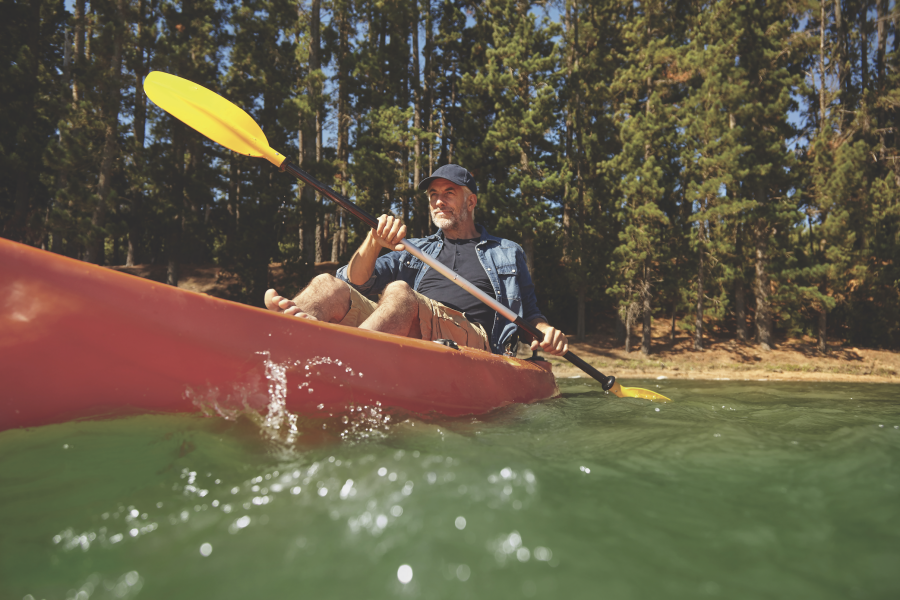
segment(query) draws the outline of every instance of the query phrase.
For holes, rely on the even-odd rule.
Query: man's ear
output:
[[[477,195],[477,194],[473,193],[472,192],[467,199],[468,202],[471,202],[471,208],[470,213],[472,210],[473,212],[478,200]]]

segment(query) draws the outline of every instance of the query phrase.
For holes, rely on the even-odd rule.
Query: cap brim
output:
[[[418,187],[418,191],[427,191],[428,187],[430,183],[437,179],[444,179],[458,185],[463,186],[467,185],[463,182],[459,182],[447,177],[443,176],[431,176],[421,181]],[[474,195],[476,192],[469,187],[470,190]]]
[[[418,189],[420,191],[426,191],[430,183],[435,180],[442,177],[429,176],[420,182]]]

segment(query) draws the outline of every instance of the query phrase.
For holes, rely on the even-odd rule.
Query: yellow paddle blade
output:
[[[624,398],[627,397],[641,398],[657,402],[670,402],[670,399],[658,393],[642,388],[630,388],[620,386],[617,380],[609,391],[611,393],[618,397]]]
[[[210,139],[240,154],[255,157],[264,157],[280,168],[286,157],[270,147],[261,129],[251,116],[234,104],[208,89],[180,77],[159,71],[153,71],[144,79],[144,90],[148,97],[162,109]]]

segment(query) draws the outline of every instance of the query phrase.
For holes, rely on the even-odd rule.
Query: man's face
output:
[[[445,230],[454,228],[459,225],[471,220],[476,202],[475,194],[471,194],[465,199],[465,188],[445,179],[437,179],[432,182],[427,191],[432,219],[436,226]]]

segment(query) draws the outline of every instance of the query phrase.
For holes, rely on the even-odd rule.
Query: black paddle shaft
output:
[[[286,159],[281,166],[281,170],[286,171],[302,181],[324,196],[335,202],[373,229],[377,227],[377,219],[372,215],[315,178],[298,167],[292,164]],[[599,382],[605,391],[611,389],[616,380],[614,376],[606,376],[571,352],[569,350],[563,357]],[[515,324],[539,341],[543,341],[544,336],[542,332],[531,324],[524,321],[521,317],[516,317]]]

